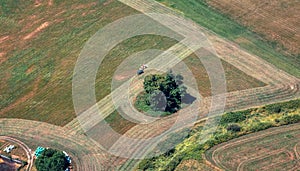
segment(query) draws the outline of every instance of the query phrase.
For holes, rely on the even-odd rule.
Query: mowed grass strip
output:
[[[184,1],[178,0],[156,0],[162,3],[175,9],[183,12],[186,17],[190,18],[203,27],[225,38],[238,44],[241,48],[245,49],[251,53],[260,57],[269,62],[275,66],[295,76],[300,77],[300,61],[299,54],[290,54],[286,53],[285,49],[277,45],[276,41],[270,39],[266,39],[262,37],[260,32],[256,33],[253,32],[251,26],[247,27],[242,25],[238,23],[233,19],[210,6],[207,2],[210,2],[210,0],[188,0]]]

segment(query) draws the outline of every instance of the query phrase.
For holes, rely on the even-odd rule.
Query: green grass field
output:
[[[241,48],[245,49],[251,53],[256,55],[260,57],[274,65],[279,68],[295,76],[300,77],[300,60],[299,56],[286,54],[282,48],[277,47],[277,43],[273,41],[269,41],[262,38],[259,33],[255,33],[251,31],[251,29],[241,25],[232,19],[209,6],[206,2],[206,0],[188,0],[184,1],[180,0],[157,0],[157,1],[180,11],[183,12],[186,17],[190,18],[200,25],[209,30],[210,30],[223,37],[238,44]],[[279,50],[274,50],[277,48]]]

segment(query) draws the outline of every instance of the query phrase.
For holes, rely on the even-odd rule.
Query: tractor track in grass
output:
[[[253,77],[270,85],[274,85],[274,87],[269,87],[267,86],[259,90],[264,90],[264,92],[268,92],[269,88],[272,93],[272,89],[278,86],[282,86],[282,84],[286,84],[286,87],[291,86],[299,87],[299,79],[296,78],[276,68],[272,65],[268,63],[256,56],[250,54],[240,49],[233,44],[227,41],[222,39],[215,35],[209,32],[208,38],[213,44],[216,43],[216,50],[219,56],[219,57],[223,59],[247,74]],[[72,128],[76,131],[81,131],[81,127],[84,127],[84,130],[88,130],[107,116],[114,110],[114,106],[111,100],[111,95],[108,95],[99,102],[97,103],[98,109],[95,105],[66,125],[66,127]],[[167,12],[171,9],[161,6],[157,2],[150,0],[138,0],[134,1],[124,0],[119,1],[123,3],[142,12],[151,13],[156,13],[163,12],[166,14],[174,14],[171,12]],[[170,48],[170,51],[174,52],[178,51],[182,51],[182,53],[176,53],[183,59],[193,52],[189,50],[184,50],[187,48],[178,44],[177,44]],[[240,91],[242,93],[240,98],[245,95],[255,96],[255,92],[250,89]],[[122,94],[126,87],[122,86],[110,94]],[[90,117],[89,113],[94,113],[96,109],[101,111],[101,117],[97,116]],[[177,24],[176,23],[161,23],[164,25],[168,25]],[[277,100],[277,98],[273,99],[270,99],[268,103],[272,103],[272,100]],[[237,95],[239,91],[232,93],[232,94]],[[268,99],[263,97],[264,101],[268,101]],[[227,94],[231,97],[231,92]],[[161,61],[154,62],[159,64]],[[252,106],[250,102],[248,106]],[[204,30],[203,27],[199,29]],[[285,96],[284,100],[288,98]],[[155,8],[151,7],[155,5]],[[79,119],[81,123],[78,122]],[[249,93],[245,92],[249,91]]]

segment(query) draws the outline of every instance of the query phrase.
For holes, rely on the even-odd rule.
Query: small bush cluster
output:
[[[300,114],[298,115],[294,115],[284,116],[281,120],[280,122],[282,126],[283,125],[292,124],[300,122]]]
[[[244,111],[230,112],[223,115],[220,122],[221,124],[236,123],[241,122],[247,119],[247,117],[252,113],[250,112],[253,110],[249,109]]]

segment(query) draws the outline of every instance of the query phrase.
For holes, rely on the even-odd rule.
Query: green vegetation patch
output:
[[[145,112],[151,111],[150,115],[159,116],[164,115],[169,115],[176,112],[181,109],[182,105],[182,98],[187,94],[186,89],[187,89],[183,84],[183,77],[180,75],[174,75],[171,70],[165,74],[161,75],[158,74],[148,75],[144,78],[144,84],[143,82],[144,92],[136,99],[135,105],[138,110]]]
[[[166,153],[162,155],[148,159],[143,160],[139,165],[139,169],[146,170],[173,170],[182,162],[188,160],[196,160],[203,163],[202,155],[209,149],[214,146],[221,143],[225,142],[238,137],[244,135],[252,133],[272,127],[275,127],[300,122],[300,99],[269,105],[262,107],[256,108],[252,108],[247,110],[225,113],[222,117],[218,126],[215,133],[209,137],[209,138],[204,144],[200,144],[201,137],[204,130],[202,124],[194,127],[188,134],[187,138],[183,140],[173,149]],[[280,112],[273,110],[275,106],[280,107]]]
[[[64,153],[61,151],[56,150],[52,149],[48,148],[50,149],[45,149],[40,156],[36,159],[35,164],[36,167],[38,171],[65,171],[69,164]]]

